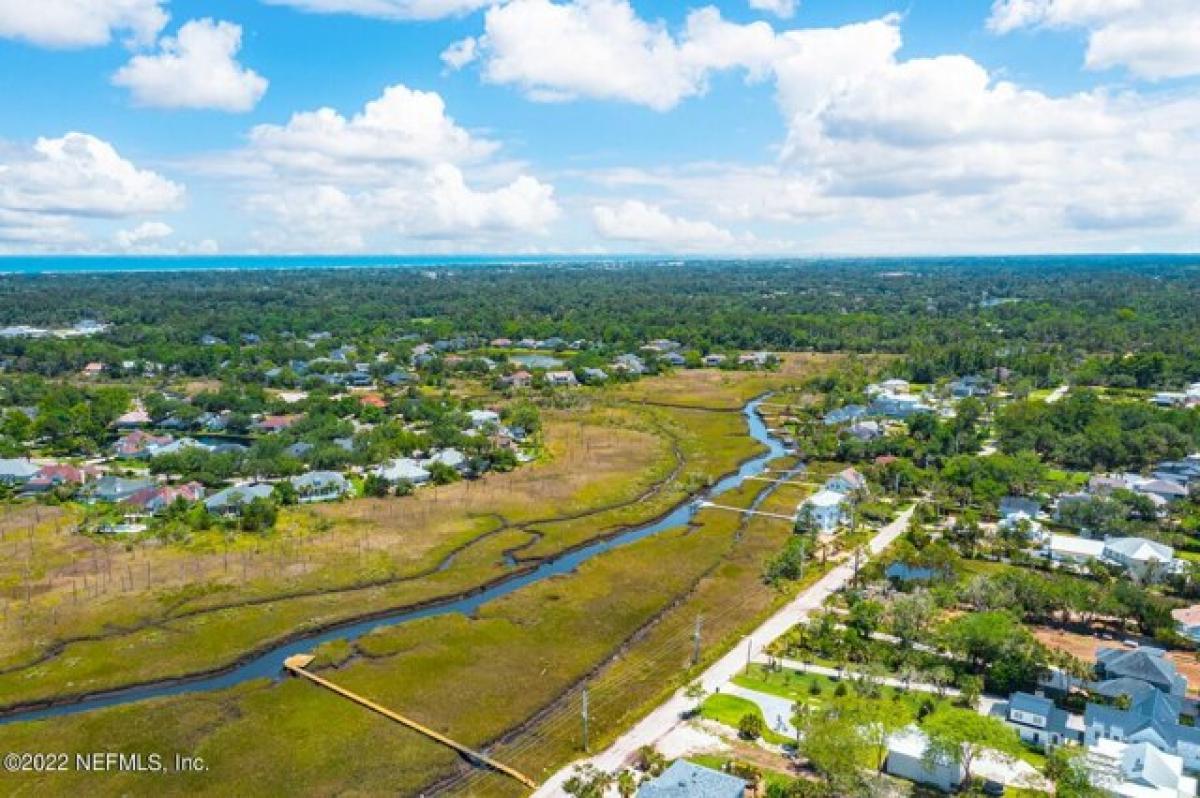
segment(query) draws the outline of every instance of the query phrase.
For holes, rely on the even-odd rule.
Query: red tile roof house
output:
[[[132,505],[151,513],[156,513],[168,507],[178,499],[182,499],[189,502],[198,501],[204,497],[205,491],[204,487],[198,482],[192,482],[177,486],[165,485],[145,488],[136,492],[125,499],[124,503]]]
[[[512,387],[519,388],[526,388],[531,386],[532,382],[532,376],[530,372],[522,370],[501,378],[501,382]]]
[[[82,485],[91,477],[96,476],[99,472],[96,468],[88,467],[82,469],[68,464],[51,464],[42,467],[33,478],[24,485],[24,492],[41,492],[50,490],[57,486],[66,484],[75,485]]]
[[[361,404],[380,409],[386,409],[388,406],[388,402],[380,395],[376,393],[369,393],[361,396],[360,401]]]
[[[105,364],[98,362],[92,362],[87,364],[86,364],[82,371],[83,375],[90,377],[97,376],[105,370]]]
[[[256,428],[264,432],[278,432],[287,429],[299,421],[303,417],[299,415],[280,415],[276,416],[265,416],[255,424]]]
[[[114,445],[114,451],[118,456],[131,457],[143,456],[149,448],[167,445],[174,440],[170,435],[157,436],[141,430],[137,430],[120,438]]]

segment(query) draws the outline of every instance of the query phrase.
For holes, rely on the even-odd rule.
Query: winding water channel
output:
[[[696,500],[715,498],[743,484],[747,478],[762,473],[768,462],[786,454],[784,445],[770,433],[758,413],[758,408],[767,396],[750,401],[743,409],[751,437],[768,447],[765,453],[743,463],[736,473],[722,479],[701,495],[693,497],[656,521],[630,528],[611,538],[593,543],[544,561],[534,569],[515,575],[473,595],[415,609],[402,610],[356,622],[348,622],[278,646],[221,673],[189,679],[165,681],[126,689],[95,694],[72,703],[14,712],[0,716],[0,724],[63,716],[155,698],[218,690],[259,678],[282,679],[282,663],[288,656],[308,651],[323,643],[338,640],[353,641],[377,628],[393,626],[424,618],[456,613],[470,615],[487,603],[550,577],[571,572],[598,555],[688,523]]]

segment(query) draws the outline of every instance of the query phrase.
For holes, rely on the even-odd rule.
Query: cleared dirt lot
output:
[[[1153,640],[1132,635],[1123,635],[1117,634],[1103,627],[1096,627],[1095,634],[1086,634],[1075,631],[1068,631],[1042,626],[1032,626],[1031,630],[1040,642],[1049,647],[1066,652],[1088,663],[1094,662],[1097,649],[1104,647],[1125,647],[1123,640],[1132,640],[1148,646],[1157,645]],[[1177,668],[1189,681],[1189,692],[1200,695],[1200,659],[1195,652],[1176,650],[1168,652],[1168,656],[1175,664]]]

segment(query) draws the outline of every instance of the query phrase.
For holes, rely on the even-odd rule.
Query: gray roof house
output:
[[[1041,509],[1040,503],[1033,499],[1023,497],[1009,496],[1001,499],[999,506],[999,516],[1006,517],[1019,513],[1023,513],[1031,518],[1036,518]]]
[[[1173,548],[1163,544],[1140,537],[1108,537],[1104,543],[1104,557],[1124,568],[1139,580],[1151,582],[1156,581],[1179,567],[1175,561]]]
[[[1185,695],[1188,683],[1186,677],[1179,674],[1173,662],[1165,656],[1165,652],[1160,649],[1144,646],[1132,649],[1100,648],[1097,653],[1096,671],[1099,680],[1103,681],[1121,678],[1131,678],[1150,684],[1158,690],[1169,695],[1180,697]]]
[[[739,778],[680,759],[677,760],[659,776],[641,785],[636,794],[637,798],[743,798],[747,784]]]
[[[314,471],[293,477],[289,480],[297,492],[301,503],[307,503],[336,500],[349,493],[351,486],[342,474],[331,471]]]
[[[288,455],[297,458],[303,458],[313,451],[314,445],[308,442],[301,441],[291,444],[283,450]]]
[[[831,411],[825,415],[823,420],[826,425],[834,425],[851,422],[862,418],[868,414],[868,408],[862,405],[852,404]]]
[[[1186,768],[1194,771],[1200,764],[1200,728],[1180,723],[1182,705],[1181,698],[1153,690],[1124,710],[1112,706],[1089,703],[1084,716],[1086,731],[1085,741],[1088,747],[1094,747],[1099,740],[1109,739],[1129,743],[1149,743],[1160,750],[1181,757]]]
[[[1003,719],[1017,731],[1023,742],[1039,748],[1050,749],[1068,742],[1082,742],[1083,737],[1082,728],[1072,728],[1070,713],[1058,707],[1051,699],[1022,692],[1012,693],[1007,704],[999,704],[994,711],[1003,714]]]
[[[92,501],[120,502],[145,489],[154,487],[156,483],[146,479],[128,479],[111,475],[107,475],[86,485],[85,491]]]
[[[394,483],[405,481],[415,484],[421,484],[427,482],[430,478],[430,473],[416,460],[409,458],[398,458],[387,464],[377,468],[372,472],[386,481]]]
[[[234,514],[239,512],[240,508],[256,499],[270,499],[273,493],[273,486],[265,483],[235,486],[222,490],[205,500],[205,507],[210,512],[221,514]]]
[[[25,483],[38,473],[40,466],[34,464],[27,458],[14,458],[12,459],[0,459],[0,483],[12,485]]]

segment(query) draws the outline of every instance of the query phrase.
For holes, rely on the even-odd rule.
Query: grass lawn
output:
[[[742,718],[748,714],[754,715],[763,720],[764,724],[763,739],[767,742],[778,745],[784,745],[794,741],[771,730],[767,724],[759,706],[753,702],[736,696],[716,694],[706,697],[700,708],[702,717],[719,722],[736,730]]]
[[[839,681],[820,674],[811,674],[788,670],[770,670],[761,665],[753,665],[749,672],[735,677],[732,682],[742,687],[787,698],[814,708],[822,707],[835,697]],[[914,713],[928,700],[932,700],[934,710],[953,706],[949,698],[940,698],[928,693],[884,686],[880,688],[880,700],[902,700],[909,703]],[[849,679],[843,679],[848,691],[855,689]]]

